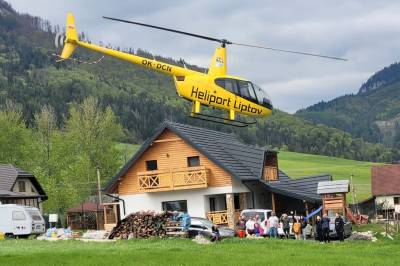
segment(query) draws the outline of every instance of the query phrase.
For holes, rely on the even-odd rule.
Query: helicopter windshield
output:
[[[268,95],[264,90],[255,84],[254,83],[252,84],[255,92],[256,93],[259,104],[260,104],[270,109],[272,109],[272,103],[269,96]]]
[[[229,78],[215,78],[215,84],[233,93],[246,99],[266,107],[272,110],[272,104],[268,95],[265,91],[258,86],[248,81]]]

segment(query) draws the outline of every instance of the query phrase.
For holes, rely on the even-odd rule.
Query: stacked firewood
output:
[[[109,239],[121,239],[138,238],[161,237],[170,236],[171,229],[169,225],[172,223],[177,230],[178,226],[178,223],[172,221],[172,214],[165,212],[161,213],[157,213],[150,211],[143,211],[141,212],[136,212],[129,215],[118,223],[113,229],[109,235]],[[181,233],[178,235],[182,235]]]

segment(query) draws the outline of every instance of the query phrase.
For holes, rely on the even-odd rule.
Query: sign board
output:
[[[50,223],[54,223],[58,222],[58,214],[49,214],[49,221]]]
[[[400,205],[396,204],[395,207],[395,211],[396,213],[400,213]]]

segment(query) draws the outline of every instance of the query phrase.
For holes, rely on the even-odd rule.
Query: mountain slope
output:
[[[350,133],[355,137],[359,137],[371,142],[380,142],[387,146],[396,148],[400,147],[400,65],[396,63],[378,72],[362,85],[358,94],[342,96],[328,102],[321,102],[302,110],[300,110],[295,114],[296,116],[316,123],[320,123],[346,131]]]
[[[274,148],[281,147],[294,151],[328,155],[370,161],[389,161],[399,156],[397,152],[376,144],[367,143],[360,139],[352,138],[349,134],[337,129],[312,123],[277,110],[268,119],[260,119],[257,125],[244,129],[240,129],[191,119],[186,115],[190,113],[190,103],[178,97],[171,78],[162,74],[151,71],[138,66],[107,57],[97,64],[81,64],[71,61],[57,63],[52,53],[58,53],[53,46],[55,34],[60,31],[59,26],[53,26],[39,18],[18,14],[5,2],[0,0],[0,106],[9,101],[20,104],[25,118],[31,127],[33,115],[44,105],[51,105],[55,110],[60,128],[62,127],[70,106],[81,102],[89,96],[96,96],[103,105],[110,105],[125,129],[126,138],[120,141],[139,143],[148,137],[163,119],[198,125],[227,132],[235,132],[247,143]],[[74,56],[87,61],[92,61],[98,58],[98,54],[78,49]],[[127,48],[126,51],[148,57],[154,57],[148,52]],[[180,65],[181,61],[155,56],[159,60]],[[186,64],[189,68],[202,69],[198,67]],[[207,110],[214,113],[219,111]]]

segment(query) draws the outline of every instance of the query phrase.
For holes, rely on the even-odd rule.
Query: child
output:
[[[292,227],[292,230],[295,236],[296,241],[297,240],[301,240],[301,235],[302,231],[301,228],[301,224],[298,217],[297,219],[296,217],[296,220]]]
[[[220,239],[220,235],[219,231],[218,226],[214,225],[213,227],[212,225],[212,235],[211,242],[219,241]]]
[[[260,225],[259,223],[255,223],[254,228],[254,233],[256,237],[262,237],[264,233],[263,229]]]

